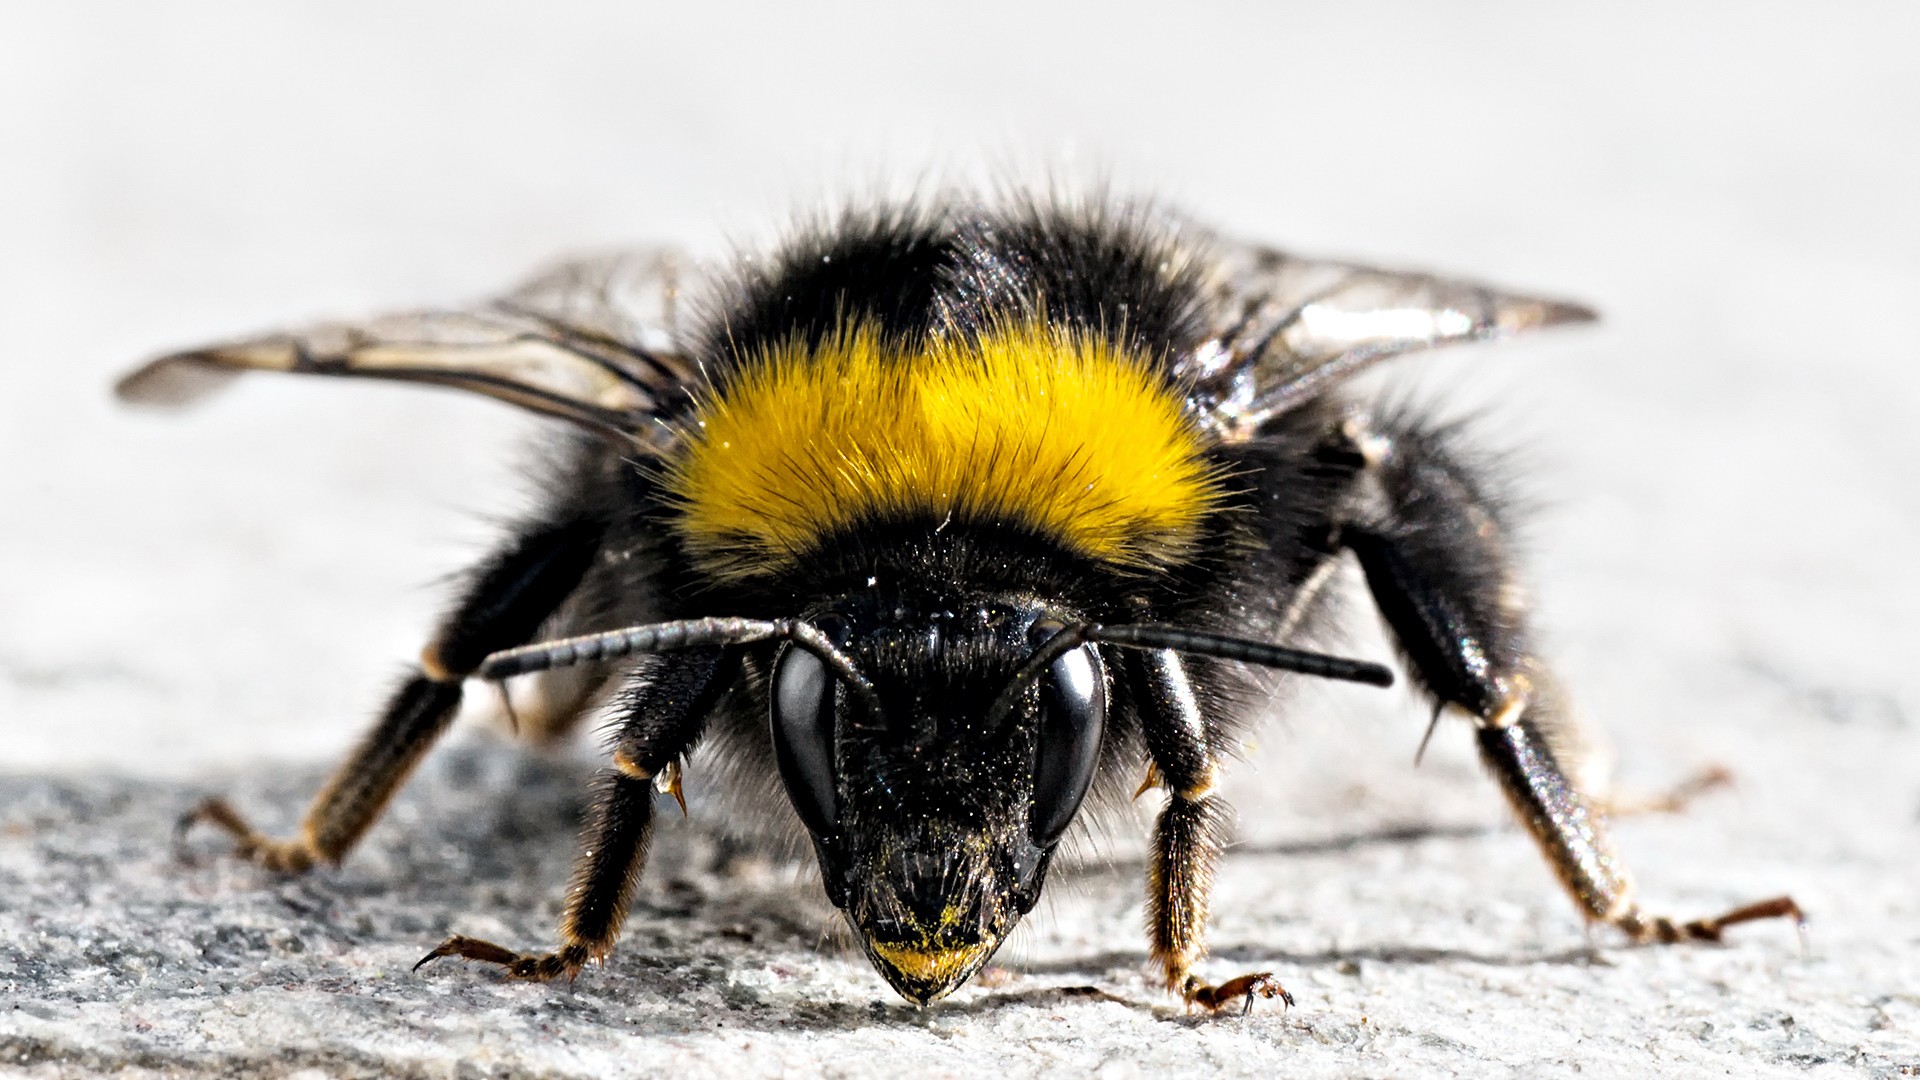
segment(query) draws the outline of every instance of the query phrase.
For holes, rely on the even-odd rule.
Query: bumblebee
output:
[[[1786,896],[1683,922],[1642,909],[1608,835],[1607,806],[1574,780],[1576,733],[1551,674],[1534,654],[1509,546],[1509,514],[1452,428],[1405,409],[1368,409],[1341,385],[1395,354],[1592,319],[1587,308],[1440,277],[1313,259],[1228,240],[1160,210],[1107,199],[936,197],[848,211],[801,229],[771,253],[707,270],[670,251],[627,252],[569,262],[488,305],[319,326],[163,356],[118,384],[129,401],[181,403],[246,369],[385,379],[476,391],[565,423],[542,503],[471,574],[419,662],[288,840],[262,835],[222,798],[206,799],[182,821],[218,826],[253,864],[292,874],[343,859],[452,720],[467,680],[536,676],[515,717],[534,736],[557,737],[609,699],[609,766],[597,776],[555,949],[533,953],[456,935],[426,954],[491,962],[518,979],[567,977],[614,948],[662,797],[679,798],[688,756],[705,745],[743,793],[779,787],[815,852],[825,890],[882,976],[912,1003],[932,1003],[979,971],[1041,894],[1051,862],[1089,795],[1162,793],[1146,881],[1149,951],[1169,991],[1210,1010],[1287,993],[1269,972],[1202,980],[1210,888],[1230,815],[1216,787],[1222,765],[1291,677],[1391,684],[1387,666],[1310,651],[1337,564],[1356,560],[1410,680],[1435,710],[1466,717],[1481,758],[1584,916],[1644,943],[1718,939],[1727,925],[1800,912]]]

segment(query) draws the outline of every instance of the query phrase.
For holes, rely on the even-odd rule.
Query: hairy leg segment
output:
[[[203,821],[233,837],[236,854],[269,870],[300,874],[320,863],[337,864],[370,828],[404,780],[448,727],[462,699],[462,682],[490,653],[525,643],[578,586],[597,554],[602,529],[592,522],[570,521],[527,528],[478,568],[462,600],[443,622],[435,640],[423,652],[419,669],[396,690],[378,720],[311,803],[297,836],[281,840],[258,833],[223,797],[207,798],[179,820],[180,835]]]
[[[1415,680],[1439,710],[1461,711],[1472,722],[1479,755],[1567,891],[1589,921],[1615,926],[1635,942],[1718,941],[1726,926],[1778,916],[1804,922],[1799,906],[1784,896],[1739,906],[1712,917],[1683,921],[1647,912],[1635,899],[1634,885],[1609,836],[1607,803],[1582,790],[1577,780],[1575,719],[1562,708],[1552,677],[1528,649],[1524,594],[1515,579],[1498,501],[1485,492],[1476,474],[1450,449],[1448,432],[1392,424],[1353,440],[1369,463],[1361,510],[1338,530],[1339,543],[1358,557],[1371,593]]]
[[[1142,728],[1155,776],[1165,788],[1167,799],[1156,824],[1149,860],[1147,921],[1153,959],[1160,965],[1167,989],[1179,993],[1189,1006],[1218,1012],[1239,1001],[1250,1011],[1255,996],[1280,998],[1291,1007],[1292,997],[1268,972],[1252,973],[1212,986],[1191,972],[1206,953],[1205,937],[1214,872],[1232,812],[1215,792],[1216,763],[1207,724],[1182,659],[1172,651],[1139,652],[1127,658],[1127,671],[1140,706]]]
[[[643,867],[654,821],[656,792],[679,798],[680,764],[691,750],[719,699],[734,679],[742,659],[737,648],[698,648],[664,655],[621,705],[623,718],[613,740],[613,768],[602,772],[596,780],[561,923],[558,948],[547,953],[522,953],[487,941],[455,935],[442,942],[415,965],[415,969],[442,957],[458,957],[501,965],[510,977],[540,981],[573,976],[590,960],[603,960],[612,949],[626,915],[631,892]]]

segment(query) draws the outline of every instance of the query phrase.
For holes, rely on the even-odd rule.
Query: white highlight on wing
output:
[[[1405,341],[1436,340],[1467,335],[1473,330],[1473,318],[1465,312],[1453,309],[1428,310],[1417,308],[1385,309],[1367,312],[1346,311],[1316,303],[1302,308],[1299,325],[1304,336],[1328,343],[1391,340]]]
[[[1220,273],[1209,293],[1216,314],[1216,334],[1178,366],[1178,373],[1193,381],[1192,403],[1202,422],[1228,441],[1250,437],[1262,424],[1386,358],[1461,342],[1498,337],[1546,326],[1591,321],[1595,313],[1582,305],[1503,291],[1471,281],[1329,260],[1305,259],[1270,249],[1217,242]]]

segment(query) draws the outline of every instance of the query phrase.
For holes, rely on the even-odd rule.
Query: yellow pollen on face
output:
[[[910,978],[918,981],[939,984],[950,982],[967,973],[988,950],[989,946],[985,944],[956,948],[919,948],[905,945],[873,943],[871,948],[882,960]]]
[[[1103,339],[1037,324],[1013,324],[969,340],[942,339],[906,348],[889,343],[865,326],[811,348],[792,343],[748,364],[696,412],[667,483],[682,512],[676,526],[693,556],[718,577],[741,577],[780,570],[827,536],[869,522],[904,518],[1023,526],[1085,556],[1136,569],[1176,565],[1192,555],[1201,521],[1220,499],[1220,480],[1177,394],[1157,371]]]

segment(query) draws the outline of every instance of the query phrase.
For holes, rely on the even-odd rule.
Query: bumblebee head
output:
[[[989,596],[958,600],[929,593],[866,594],[828,605],[808,618],[765,619],[719,616],[641,625],[509,649],[488,656],[478,671],[487,680],[646,653],[775,641],[769,690],[771,740],[784,789],[813,838],[829,897],[848,917],[877,968],[902,995],[922,1005],[948,993],[984,964],[1037,899],[1050,858],[1084,799],[1101,758],[1114,684],[1099,648],[1173,651],[1376,685],[1391,685],[1392,674],[1379,665],[1185,628],[1150,624],[1103,625],[1081,621],[1025,596]]]
[[[1099,760],[1109,697],[1108,675],[1092,644],[1066,649],[1029,675],[1022,669],[1068,622],[1030,600],[1000,599],[964,604],[897,598],[846,602],[812,620],[870,682],[870,693],[847,684],[814,652],[790,643],[778,652],[771,683],[771,733],[781,776],[794,808],[812,833],[829,896],[846,914],[874,965],[903,996],[922,1005],[949,993],[987,961],[1038,897],[1050,857],[1084,799]]]

